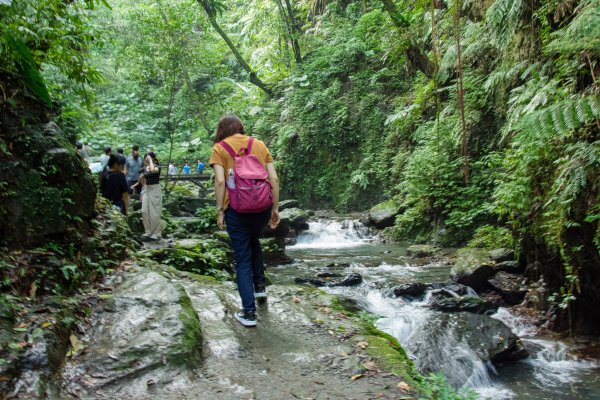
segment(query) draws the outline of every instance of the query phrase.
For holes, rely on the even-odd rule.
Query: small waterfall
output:
[[[492,364],[482,360],[468,343],[456,335],[451,324],[438,328],[438,318],[442,315],[425,307],[427,300],[408,302],[398,298],[384,296],[380,290],[369,287],[367,283],[358,288],[334,288],[328,289],[333,293],[354,299],[360,307],[371,313],[382,317],[376,323],[377,328],[395,337],[404,348],[420,370],[424,372],[433,371],[442,371],[450,383],[458,387],[473,388],[482,395],[496,399],[509,399],[513,397],[513,392],[495,383],[493,377],[496,373]],[[426,293],[425,299],[430,298],[430,293]]]
[[[287,247],[288,249],[323,248],[336,248],[353,247],[361,245],[369,241],[367,229],[363,224],[355,220],[317,220],[319,221],[309,222],[309,229],[299,234],[295,245]]]
[[[531,367],[536,380],[536,385],[541,388],[555,387],[579,382],[583,373],[600,368],[600,363],[579,359],[571,354],[567,345],[563,342],[533,337],[537,334],[537,327],[524,317],[513,314],[508,308],[499,308],[497,313],[491,316],[504,322],[514,333],[520,337],[530,356],[521,362]]]

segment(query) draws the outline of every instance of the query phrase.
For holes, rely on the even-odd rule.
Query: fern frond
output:
[[[600,1],[595,0],[588,1],[579,9],[581,10],[572,22],[565,28],[551,35],[554,39],[546,48],[548,52],[567,54],[574,54],[585,50],[592,51],[600,54]]]
[[[515,31],[518,25],[524,6],[524,0],[496,0],[486,12],[486,23],[489,29],[491,36],[492,42],[498,49],[503,50],[509,45],[512,40]]]
[[[556,136],[565,137],[571,135],[573,131],[582,126],[600,118],[600,97],[593,95],[587,96],[578,96],[566,99],[547,107],[524,116],[516,126],[517,130],[521,138],[527,138],[535,140],[547,139]]]

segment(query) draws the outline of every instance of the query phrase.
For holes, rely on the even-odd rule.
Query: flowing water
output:
[[[448,280],[450,265],[441,261],[407,259],[404,246],[396,244],[384,244],[371,240],[367,229],[358,222],[351,220],[323,220],[309,223],[310,229],[299,236],[296,245],[287,247],[286,252],[296,261],[292,264],[280,266],[270,270],[271,277],[277,283],[291,283],[295,277],[314,277],[317,272],[336,272],[343,276],[355,271],[363,276],[363,284],[351,287],[331,287],[326,290],[352,301],[360,308],[380,317],[376,323],[378,328],[396,337],[423,372],[442,371],[450,383],[459,388],[472,388],[484,398],[503,399],[600,399],[600,363],[578,359],[564,342],[536,336],[536,328],[526,320],[511,313],[510,309],[501,308],[492,317],[504,322],[522,341],[531,356],[516,363],[496,367],[481,359],[469,343],[470,332],[457,332],[453,320],[442,329],[438,328],[440,319],[449,316],[425,307],[430,293],[422,300],[409,301],[389,295],[390,288],[401,283],[421,282],[425,283],[444,282]],[[467,295],[477,296],[473,291]]]

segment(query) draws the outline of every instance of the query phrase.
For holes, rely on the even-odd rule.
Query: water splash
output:
[[[343,248],[360,246],[370,241],[367,228],[357,220],[328,221],[318,220],[319,221],[309,222],[309,229],[300,233],[297,238],[296,244],[292,246],[288,246],[288,249],[302,249],[311,248],[318,249]]]

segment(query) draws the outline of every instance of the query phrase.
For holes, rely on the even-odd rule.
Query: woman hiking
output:
[[[145,232],[142,237],[142,241],[157,240],[161,238],[162,223],[161,219],[162,207],[162,193],[160,185],[160,174],[161,168],[158,160],[153,152],[149,152],[144,158],[144,171],[143,175],[144,189],[144,193],[142,203],[142,220]]]
[[[211,156],[209,162],[215,173],[215,190],[218,213],[217,224],[220,229],[226,228],[231,240],[236,266],[237,284],[243,308],[235,314],[235,318],[245,327],[253,327],[257,325],[255,299],[266,299],[264,267],[259,237],[269,220],[271,228],[276,228],[280,219],[278,210],[279,194],[279,181],[270,151],[263,142],[245,135],[244,125],[236,115],[226,115],[220,119],[216,132]]]

